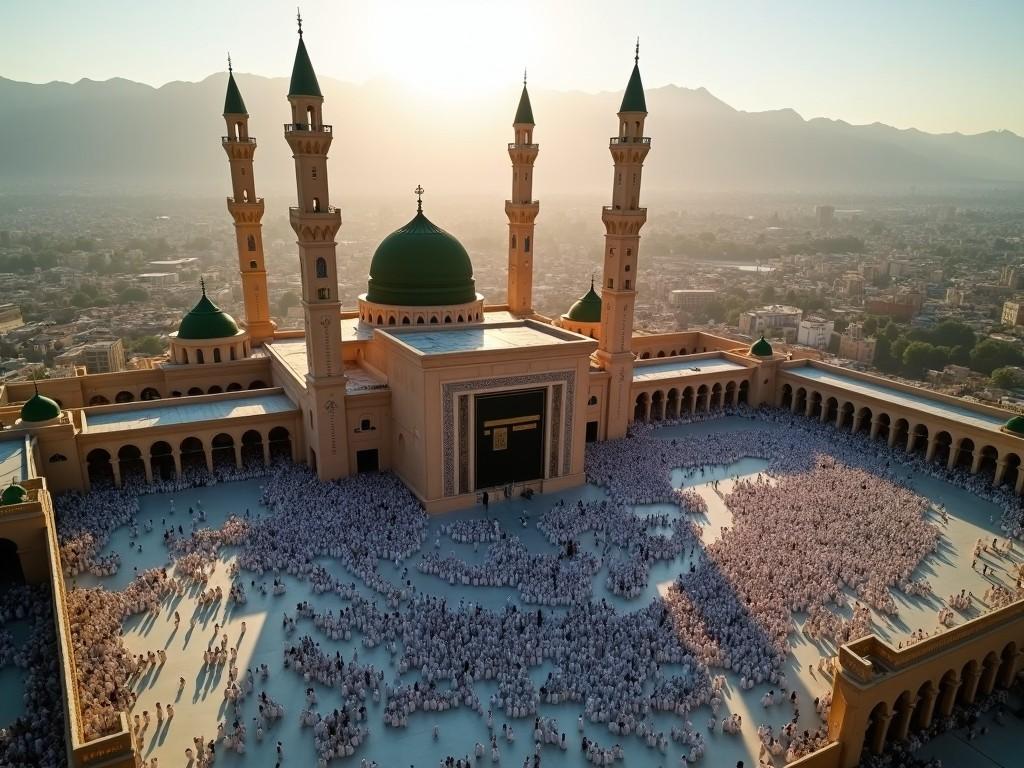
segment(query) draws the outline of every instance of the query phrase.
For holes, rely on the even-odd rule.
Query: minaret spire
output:
[[[422,215],[422,196],[425,191],[421,185],[417,185],[413,192],[417,195],[417,213]]]
[[[302,23],[301,11],[300,7],[297,7],[297,18],[298,34],[300,38],[303,36]]]
[[[522,92],[513,124],[515,142],[507,144],[513,168],[512,198],[505,201],[505,209],[509,222],[507,289],[507,301],[510,313],[526,318],[533,314],[532,300],[533,244],[536,218],[539,212],[539,202],[532,198],[533,167],[540,148],[533,141],[534,118],[527,88],[527,72],[524,67]]]
[[[228,68],[229,74],[233,74],[232,63],[230,52],[227,53],[227,58]]]
[[[612,205],[603,207],[602,219],[606,229],[600,339],[596,359],[610,374],[604,427],[606,440],[624,437],[633,412],[632,393],[633,358],[632,340],[640,230],[646,221],[646,209],[639,205],[642,172],[644,160],[650,148],[650,139],[644,136],[643,129],[647,111],[638,64],[639,37],[636,44],[633,69],[619,110],[617,135],[610,138],[609,147],[614,165]]]
[[[343,363],[336,244],[335,238],[341,225],[340,209],[331,205],[328,168],[328,155],[333,137],[332,126],[323,122],[323,97],[303,39],[299,13],[299,39],[288,95],[292,121],[284,125],[284,134],[293,154],[297,192],[297,205],[289,209],[289,219],[297,239],[308,370],[305,379],[304,407],[308,408],[310,423],[304,427],[305,458],[321,480],[334,480],[350,474],[346,410],[346,380]]]

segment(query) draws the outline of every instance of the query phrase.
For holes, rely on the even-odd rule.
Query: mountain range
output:
[[[646,131],[654,143],[645,168],[645,192],[767,192],[802,193],[1014,188],[1024,185],[1024,138],[1006,130],[973,135],[928,133],[879,124],[857,125],[821,118],[806,120],[790,109],[752,113],[736,110],[703,89],[666,86],[647,90],[648,117]],[[220,143],[226,72],[195,82],[172,82],[157,88],[123,79],[35,84],[0,79],[0,192],[33,191],[224,194],[228,191],[227,167]],[[421,183],[438,194],[505,194],[511,182],[505,144],[512,139],[511,123],[519,96],[518,87],[471,99],[446,98],[381,81],[356,85],[322,77],[325,122],[332,122],[331,183],[343,195],[394,196]],[[603,192],[609,188],[612,168],[606,142],[615,129],[620,93],[553,92],[530,87],[541,152],[537,164],[537,196]],[[250,114],[250,132],[260,142],[256,157],[257,190],[269,196],[293,193],[294,175],[281,127],[288,119],[287,80],[235,73]]]

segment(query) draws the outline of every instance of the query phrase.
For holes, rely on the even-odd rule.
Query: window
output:
[[[597,405],[598,401],[597,397],[595,395],[591,395],[588,401],[588,405]]]
[[[317,292],[318,299],[323,300],[328,300],[330,297],[330,293],[329,288],[319,288]]]
[[[256,250],[256,241],[254,235],[249,235],[247,239],[247,249],[251,252]]]
[[[213,353],[214,363],[221,363],[221,352],[220,348],[214,348]]]
[[[317,177],[317,169],[314,165],[311,169],[311,175],[312,179],[316,179]]]
[[[517,239],[515,234],[511,234],[511,248],[516,250],[517,246]]]
[[[524,238],[524,252],[529,252],[530,250],[530,237],[528,236]]]
[[[321,208],[320,207],[320,201],[318,197],[314,197],[312,200],[312,212],[320,212]]]
[[[610,277],[608,280],[608,288],[610,289],[614,289],[614,280]]]
[[[250,260],[249,265],[250,269],[254,270],[258,268],[258,264],[256,260]]]
[[[49,458],[49,463],[58,463],[67,461],[67,457],[60,453],[56,453]]]
[[[326,260],[322,257],[318,257],[315,264],[316,277],[322,279],[328,276]]]
[[[631,284],[629,279],[625,280],[625,290],[630,290]]]
[[[629,272],[631,271],[631,268],[629,264],[626,264],[624,268],[624,271],[628,273]]]
[[[360,430],[364,431],[368,431],[372,429],[371,423],[370,419],[363,418],[360,423]]]

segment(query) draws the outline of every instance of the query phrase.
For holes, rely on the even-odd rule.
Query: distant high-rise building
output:
[[[1017,326],[1024,325],[1024,302],[1018,301],[1007,301],[1003,304],[1002,317],[1002,324],[1008,326]]]
[[[677,289],[670,292],[672,306],[678,310],[688,312],[695,312],[700,310],[717,297],[718,293],[715,289]]]
[[[770,329],[791,329],[795,332],[802,318],[802,310],[797,307],[784,305],[772,305],[742,313],[739,318],[739,331],[748,336],[760,335]]]
[[[834,220],[835,207],[831,205],[819,205],[815,207],[815,214],[818,226],[822,228],[827,228],[831,226]]]
[[[820,317],[812,317],[800,321],[797,334],[797,343],[802,345],[819,349],[824,349],[828,347],[834,328],[834,322]]]
[[[123,343],[121,339],[95,342],[85,346],[82,356],[82,362],[90,374],[116,372],[126,370],[126,358]]]

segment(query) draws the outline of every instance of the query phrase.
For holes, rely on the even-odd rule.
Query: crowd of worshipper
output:
[[[941,529],[927,519],[928,502],[903,484],[909,472],[929,470],[922,460],[796,417],[768,410],[742,412],[761,423],[743,432],[712,433],[697,440],[666,439],[638,424],[628,439],[587,446],[587,478],[606,489],[603,501],[558,502],[535,523],[557,552],[538,556],[492,520],[448,523],[440,533],[457,543],[489,548],[483,567],[424,548],[429,518],[403,484],[387,473],[362,474],[336,483],[321,483],[307,467],[281,462],[264,471],[260,516],[233,516],[219,529],[200,528],[195,510],[178,510],[178,525],[164,526],[163,542],[177,567],[139,572],[125,590],[72,589],[68,600],[86,738],[112,732],[119,711],[130,711],[135,700],[132,681],[163,668],[164,656],[133,657],[124,650],[120,624],[129,616],[158,610],[189,581],[204,586],[226,546],[237,549],[229,600],[246,599],[241,577],[273,578],[275,594],[285,592],[284,575],[307,582],[315,594],[336,593],[343,607],[322,612],[303,602],[283,618],[287,633],[306,624],[336,640],[358,635],[366,648],[385,646],[395,662],[395,680],[387,684],[383,673],[320,651],[311,635],[304,635],[285,650],[284,662],[309,682],[342,688],[344,705],[322,716],[313,699],[297,717],[313,730],[320,765],[353,752],[368,736],[365,698],[383,699],[386,727],[406,728],[412,714],[469,707],[488,723],[491,759],[500,754],[494,715],[538,720],[542,704],[576,703],[587,721],[603,724],[613,739],[636,735],[652,749],[666,751],[671,742],[682,746],[686,762],[700,759],[706,748],[703,733],[689,719],[701,707],[712,707],[711,729],[733,734],[754,726],[720,710],[724,680],[717,670],[731,671],[743,690],[763,684],[785,692],[784,666],[797,611],[809,614],[804,631],[840,643],[869,631],[872,609],[890,617],[898,613],[890,589],[926,596],[931,587],[911,574],[938,545]],[[132,492],[100,490],[58,498],[57,518],[66,575],[113,573],[119,565],[116,555],[101,555],[116,527],[140,528],[138,499]],[[768,467],[755,477],[735,482],[727,501],[734,519],[717,540],[705,547],[693,517],[707,509],[699,495],[670,483],[674,468],[698,483],[708,464],[729,464],[747,456],[764,459]],[[452,585],[514,587],[525,605],[489,610],[466,599],[456,605],[413,586],[403,562],[419,552],[418,569]],[[609,591],[631,597],[646,588],[651,563],[686,554],[690,563],[665,592],[626,616],[592,594],[593,577],[607,563]],[[234,670],[234,650],[221,643],[212,663],[229,663],[233,671],[224,692],[238,716],[221,724],[216,741],[197,740],[193,757],[201,764],[213,763],[217,741],[236,751],[244,748],[246,730],[240,707],[253,684]],[[822,745],[824,732],[798,728],[795,717],[789,727],[768,732],[767,753],[793,759]],[[1003,505],[1002,530],[1011,537],[1021,536],[1020,509],[1000,490],[980,486],[972,476],[954,473],[953,480]],[[256,475],[251,468],[203,480],[198,470],[181,481],[158,481],[154,488],[172,491]],[[583,738],[581,749],[595,765],[622,759],[622,747]],[[317,562],[330,557],[378,595],[368,599]],[[677,714],[688,726],[665,734],[652,724],[657,711]],[[637,515],[631,506],[672,503],[689,515]],[[994,585],[984,599],[996,602],[1020,596],[1017,589]],[[262,700],[260,731],[268,727],[279,704]],[[496,692],[481,700],[473,687],[480,680],[496,681]],[[555,668],[539,686],[528,671],[548,662]],[[597,554],[582,548],[579,538],[594,532]],[[999,538],[982,553],[1009,552],[1011,546]],[[225,595],[209,589],[208,605],[220,603]],[[421,679],[405,683],[397,676],[417,670]],[[817,715],[827,717],[828,703],[817,701]],[[852,602],[850,619],[835,612]],[[385,576],[384,563],[402,575]],[[135,728],[145,737],[146,717]],[[508,723],[500,735],[511,742]]]
[[[0,667],[13,666],[23,670],[24,683],[19,697],[24,709],[13,722],[0,727],[0,766],[48,766],[61,764],[65,756],[63,701],[58,667],[59,659],[52,606],[47,585],[28,586],[19,585],[0,590]],[[16,639],[11,630],[19,624],[18,633],[27,628],[26,636]],[[4,689],[4,696],[15,696],[15,692]]]

